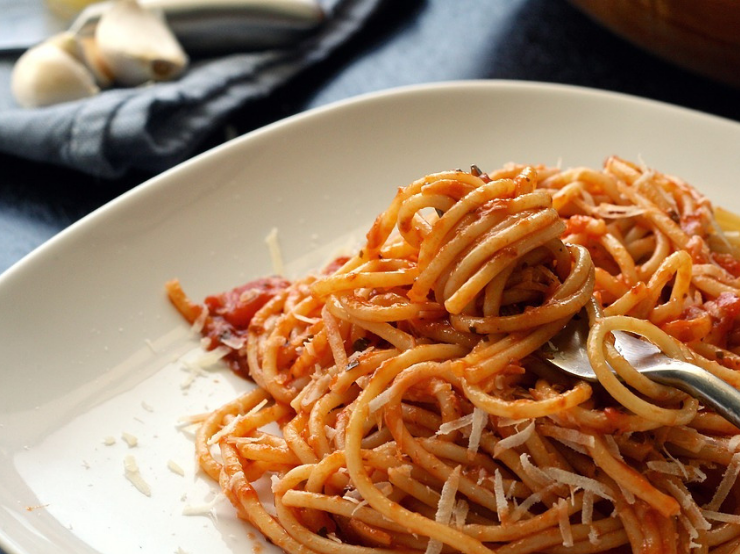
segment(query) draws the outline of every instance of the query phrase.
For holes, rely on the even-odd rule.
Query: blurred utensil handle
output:
[[[193,54],[274,48],[283,47],[296,42],[314,30],[324,21],[325,13],[316,0],[138,0],[143,7],[161,12],[186,51]],[[69,30],[82,35],[92,34],[100,17],[107,7],[109,1],[94,4],[82,11]]]
[[[192,52],[234,51],[285,47],[300,41],[321,25],[325,17],[324,11],[315,0],[221,0],[212,2],[188,0],[149,0],[153,2],[162,2],[165,15],[174,32],[186,50]]]
[[[308,36],[322,24],[326,15],[320,4],[315,0],[139,0],[142,5],[162,13],[185,50],[191,55],[210,54],[269,49],[289,46]],[[39,8],[34,11],[29,8],[24,13],[27,21],[20,25],[16,21],[0,27],[4,32],[0,39],[0,54],[19,54],[64,28],[63,23],[55,18],[43,18],[46,14]],[[69,30],[84,37],[93,35],[99,19],[112,0],[90,4],[73,21]],[[18,27],[21,31],[12,33],[11,23],[13,27]],[[45,19],[53,19],[53,25]]]

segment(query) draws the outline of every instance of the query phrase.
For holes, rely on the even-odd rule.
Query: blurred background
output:
[[[732,65],[738,49],[721,32],[736,16],[727,13],[713,21],[718,37],[704,35],[697,47],[705,49],[719,45],[725,56],[713,67],[693,52],[680,52],[668,42],[677,31],[667,26],[660,35],[654,23],[669,15],[665,2],[643,0],[604,2],[553,0],[422,0],[388,1],[378,3],[356,32],[324,59],[312,64],[263,97],[233,111],[227,120],[200,138],[193,155],[264,125],[299,112],[362,94],[406,85],[465,79],[509,79],[569,84],[618,92],[663,101],[740,121],[740,102]],[[0,152],[0,272],[68,225],[129,189],[158,173],[136,168],[117,178],[108,178]],[[36,12],[38,27],[57,24],[40,0],[0,0],[0,35],[11,26],[16,29],[29,12]],[[19,54],[5,53],[0,59],[5,68],[0,83],[0,89],[8,90],[9,68]],[[624,19],[640,4],[648,10],[648,23],[641,26]],[[612,6],[611,13],[599,13],[599,6]],[[604,17],[610,29],[595,20],[595,16]],[[0,110],[12,110],[6,99]],[[666,59],[683,56],[678,64]],[[686,21],[675,25],[686,30]],[[28,27],[29,35],[39,30]]]

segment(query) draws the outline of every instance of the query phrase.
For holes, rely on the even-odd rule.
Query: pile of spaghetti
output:
[[[262,279],[195,304],[174,280],[167,285],[171,301],[233,368],[258,384],[203,419],[195,447],[200,465],[222,488],[241,516],[286,552],[346,554],[463,552],[467,553],[712,552],[719,554],[740,552],[740,431],[692,397],[637,374],[611,347],[610,330],[630,330],[740,388],[740,247],[726,223],[737,224],[683,181],[617,158],[609,158],[601,170],[509,165],[488,175],[474,168],[429,175],[399,190],[388,209],[376,219],[362,248],[351,257],[337,260],[319,274],[289,282],[277,277]],[[589,335],[589,356],[595,369],[613,365],[618,372],[592,385],[555,371],[538,352],[564,325],[590,302],[599,309]],[[256,491],[271,488],[274,499]]]

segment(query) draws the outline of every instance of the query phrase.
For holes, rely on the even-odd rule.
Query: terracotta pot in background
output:
[[[572,4],[616,34],[666,60],[697,73],[740,88],[740,0],[568,0]]]

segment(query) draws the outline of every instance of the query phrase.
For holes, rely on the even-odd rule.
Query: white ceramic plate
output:
[[[212,500],[215,488],[196,473],[190,435],[177,425],[179,417],[215,408],[248,384],[221,370],[198,377],[187,388],[182,358],[192,355],[197,342],[164,297],[163,282],[177,276],[195,300],[273,271],[264,236],[277,227],[284,257],[294,272],[321,263],[323,254],[346,243],[348,234],[364,227],[388,204],[397,187],[429,172],[476,164],[490,170],[508,161],[596,166],[613,153],[683,177],[723,205],[740,211],[736,187],[740,171],[740,124],[644,100],[568,87],[507,82],[472,82],[413,88],[359,98],[282,121],[207,153],[135,189],[65,231],[0,277],[0,546],[10,553],[248,553],[260,542],[245,525],[235,520],[228,502],[218,501],[211,516],[185,516],[183,509]],[[133,455],[152,494],[146,497],[124,478],[124,457]],[[169,460],[184,468],[185,477],[168,470]],[[133,448],[121,438],[125,432],[139,439]]]

